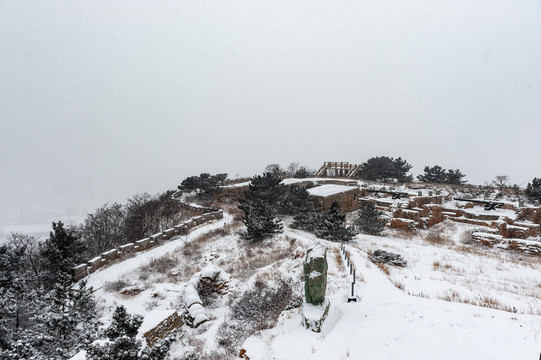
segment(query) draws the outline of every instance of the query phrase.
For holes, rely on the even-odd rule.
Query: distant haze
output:
[[[479,184],[498,175],[510,175],[511,182],[524,186],[535,177],[541,177],[541,2],[537,0],[446,0],[320,1],[316,0],[158,1],[55,1],[0,0],[0,201],[0,222],[24,217],[27,213],[45,223],[58,217],[81,216],[108,201],[121,201],[141,191],[154,193],[176,187],[184,177],[205,172],[228,172],[232,177],[260,173],[268,162],[286,166],[291,160],[316,169],[325,161],[363,162],[374,155],[401,156],[414,166],[413,173],[417,176],[427,164],[462,170],[470,183]]]

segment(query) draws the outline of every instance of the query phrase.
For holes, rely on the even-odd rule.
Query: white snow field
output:
[[[251,336],[243,345],[251,359],[450,359],[537,359],[541,351],[541,316],[517,314],[470,305],[430,299],[408,295],[394,286],[380,269],[369,262],[366,254],[352,245],[348,247],[354,265],[364,280],[358,283],[357,293],[360,298],[359,302],[347,302],[349,284],[344,270],[342,270],[343,280],[329,279],[330,284],[328,293],[331,304],[330,312],[319,334],[306,330],[300,323],[300,309],[295,309],[283,314],[276,327]],[[330,261],[329,275],[339,277],[340,273],[334,261]]]
[[[318,242],[327,246],[327,258],[329,262],[327,296],[331,303],[330,311],[320,333],[315,333],[301,326],[301,308],[284,311],[273,328],[256,332],[247,338],[239,349],[245,348],[250,359],[413,359],[417,360],[476,359],[538,359],[541,352],[541,262],[535,257],[512,253],[499,249],[472,248],[469,252],[460,242],[461,233],[468,229],[467,225],[446,226],[440,230],[448,233],[449,243],[435,244],[425,240],[426,231],[404,238],[397,232],[391,232],[385,237],[359,235],[347,246],[357,273],[358,302],[347,302],[350,284],[340,255],[338,243],[317,239],[314,235],[285,227],[285,233],[258,245],[246,245],[237,233],[241,228],[224,235],[214,235],[203,241],[197,240],[200,236],[235,223],[232,215],[224,213],[224,219],[200,226],[188,235],[178,237],[158,247],[98,271],[88,277],[89,285],[100,289],[94,293],[103,312],[105,327],[116,305],[125,305],[129,313],[137,313],[144,316],[156,311],[175,310],[182,311],[180,299],[183,287],[191,275],[208,265],[220,267],[233,275],[229,294],[220,296],[205,309],[211,320],[196,329],[184,327],[182,339],[172,345],[171,358],[181,359],[185,354],[197,352],[202,359],[238,358],[238,353],[227,357],[215,355],[221,350],[215,338],[219,327],[228,318],[231,304],[260,277],[272,282],[281,277],[301,278],[303,258],[293,259],[290,255],[298,246],[306,250]],[[409,264],[404,268],[380,268],[368,260],[368,252],[379,248],[402,254]],[[130,285],[142,285],[144,290],[137,295],[125,296],[107,288],[107,283],[123,280]],[[149,264],[156,266],[172,254],[181,260],[163,275],[149,271]],[[186,248],[192,242],[200,248]]]

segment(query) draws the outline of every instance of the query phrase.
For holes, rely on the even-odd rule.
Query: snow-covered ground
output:
[[[536,359],[541,351],[541,317],[513,313],[464,304],[412,296],[394,286],[385,274],[368,260],[366,253],[358,249],[358,244],[365,241],[361,235],[348,248],[352,255],[352,261],[364,281],[358,283],[359,303],[347,302],[349,286],[346,275],[329,256],[329,295],[331,310],[320,335],[307,330],[300,324],[300,308],[284,313],[276,327],[252,336],[243,344],[251,359],[470,359]],[[476,263],[484,263],[481,257]],[[488,271],[491,264],[486,264]],[[538,302],[537,310],[541,309]]]
[[[469,229],[468,225],[443,223],[439,229],[444,243],[427,242],[427,231],[406,238],[396,231],[385,237],[359,235],[347,246],[357,271],[359,303],[347,303],[349,284],[339,252],[339,244],[319,239],[306,232],[286,228],[285,233],[256,246],[245,244],[238,234],[238,230],[218,232],[233,223],[232,215],[225,214],[224,219],[200,226],[188,235],[178,237],[163,245],[98,271],[88,277],[89,285],[100,289],[94,293],[105,318],[110,317],[115,305],[123,304],[129,312],[145,315],[157,310],[181,310],[181,291],[189,277],[208,264],[217,266],[233,275],[228,295],[219,296],[205,309],[211,320],[196,329],[183,328],[184,338],[172,346],[172,358],[181,357],[189,351],[198,351],[205,358],[214,358],[209,353],[220,349],[216,340],[220,325],[229,317],[230,307],[246,289],[252,287],[256,278],[272,282],[281,276],[297,279],[301,276],[303,258],[292,259],[291,254],[298,246],[307,249],[317,243],[326,244],[329,264],[327,294],[331,304],[329,315],[319,335],[301,326],[300,308],[284,311],[274,328],[253,333],[242,345],[252,359],[537,359],[541,351],[541,280],[541,262],[536,258],[494,249],[475,248],[461,243],[462,233]],[[409,261],[406,268],[388,267],[389,275],[368,260],[368,252],[379,248],[402,254]],[[144,290],[137,295],[125,296],[107,286],[119,280],[129,285],[141,285]],[[158,269],[168,261],[177,261],[163,271]],[[512,311],[503,311],[488,307],[505,308]]]

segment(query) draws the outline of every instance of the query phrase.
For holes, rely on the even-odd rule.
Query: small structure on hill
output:
[[[328,314],[330,305],[329,301],[325,299],[327,280],[327,271],[328,267],[327,263],[325,246],[319,244],[308,251],[304,263],[305,299],[303,303],[302,322],[305,327],[315,332],[321,332],[321,327]]]
[[[362,193],[358,186],[349,186],[332,184],[328,184],[311,188],[307,190],[310,195],[315,201],[322,211],[327,211],[332,207],[333,203],[337,203],[339,209],[342,213],[358,210],[360,207],[359,199]]]
[[[316,177],[354,177],[361,169],[361,165],[355,164],[351,164],[347,162],[325,162],[322,166],[316,173]]]

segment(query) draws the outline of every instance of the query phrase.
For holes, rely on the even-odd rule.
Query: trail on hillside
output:
[[[382,271],[369,261],[366,253],[360,251],[353,243],[348,246],[353,264],[365,280],[357,285],[360,302],[347,304],[348,283],[344,269],[338,269],[336,262],[329,256],[329,274],[327,295],[331,303],[331,309],[320,334],[313,333],[301,325],[299,308],[284,315],[274,329],[266,330],[249,338],[244,345],[251,359],[412,359],[418,360],[495,359],[537,359],[541,350],[541,321],[537,316],[515,314],[470,305],[423,298],[407,295],[392,284]],[[327,245],[328,249],[338,247],[338,244],[320,240],[316,240]],[[312,239],[305,241],[308,245]]]

